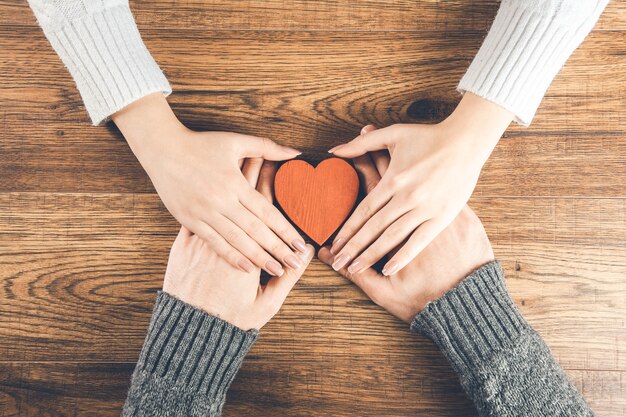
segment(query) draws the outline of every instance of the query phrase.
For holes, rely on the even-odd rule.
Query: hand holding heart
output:
[[[479,219],[468,206],[464,206],[460,213],[446,229],[433,240],[425,249],[402,270],[387,277],[370,268],[354,273],[349,272],[347,268],[340,268],[339,273],[348,278],[363,290],[374,302],[409,324],[413,319],[428,303],[437,299],[456,285],[473,271],[494,260],[494,255],[486,233]],[[385,170],[389,163],[389,157],[380,153],[373,153],[356,158],[354,162],[361,179],[361,184],[366,192],[375,188],[381,180],[381,171]],[[335,260],[328,247],[322,247],[318,254],[318,258],[330,266]],[[398,249],[394,249],[389,256],[394,255]]]
[[[329,151],[339,157],[354,158],[373,151],[389,152],[390,158],[388,165],[381,168],[381,181],[359,205],[338,233],[330,249],[335,256],[333,266],[336,271],[346,266],[351,273],[362,271],[374,264],[398,245],[403,245],[386,264],[383,269],[384,275],[392,275],[403,268],[413,259],[440,233],[453,221],[466,204],[474,189],[483,165],[511,120],[511,114],[502,108],[468,93],[450,117],[437,125],[396,125],[377,130],[371,126],[364,128],[359,136],[351,142],[333,148]]]
[[[295,229],[272,203],[263,197],[245,177],[245,171],[265,160],[280,161],[293,158],[301,153],[294,149],[279,145],[268,139],[225,132],[195,132],[188,129],[178,121],[162,94],[153,94],[134,102],[112,117],[122,132],[148,174],[166,207],[179,222],[196,235],[201,237],[213,251],[241,270],[251,273],[257,266],[278,277],[284,273],[284,266],[298,269],[301,264],[298,254],[305,250],[305,242]]]
[[[165,276],[163,290],[168,293],[193,306],[218,317],[244,330],[259,329],[267,323],[279,310],[291,289],[299,279],[309,263],[314,253],[313,247],[308,244],[298,256],[300,267],[290,268],[280,277],[273,277],[263,286],[260,281],[260,269],[255,267],[249,272],[233,266],[221,256],[204,240],[183,226],[172,247]],[[259,164],[255,161],[244,165],[243,170],[246,181],[261,194],[268,202],[272,202],[271,186],[276,168],[270,163]]]

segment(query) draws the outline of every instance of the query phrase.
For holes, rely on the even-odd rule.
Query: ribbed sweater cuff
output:
[[[545,93],[555,76],[571,54],[578,46],[592,28],[608,1],[602,0],[586,0],[577,5],[554,5],[562,2],[548,2],[544,5],[539,2],[531,2],[503,0],[492,26],[479,51],[457,87],[463,93],[468,91],[500,105],[513,113],[517,122],[526,126],[530,124]]]
[[[411,330],[431,338],[439,347],[457,372],[465,378],[477,377],[481,365],[495,354],[511,346],[522,333],[530,328],[513,303],[505,287],[503,272],[499,263],[494,261],[479,269],[466,278],[453,289],[437,300],[431,303],[419,314],[415,318],[411,325]]]
[[[154,92],[162,92],[168,96],[172,90],[166,78],[143,43],[128,5],[123,4],[100,10],[95,10],[91,13],[78,19],[70,20],[58,27],[44,26],[44,31],[50,42],[74,78],[88,112],[94,125],[98,125],[105,121],[113,114],[139,98]]]
[[[259,335],[257,330],[244,331],[216,317],[210,315],[164,292],[159,292],[144,346],[134,373],[127,406],[139,404],[136,398],[153,403],[157,400],[164,405],[193,402],[192,408],[219,408],[233,379],[238,371],[245,356]],[[152,399],[150,393],[156,397]]]

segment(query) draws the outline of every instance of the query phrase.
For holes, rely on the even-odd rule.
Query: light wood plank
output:
[[[453,88],[470,56],[463,57],[457,43],[476,42],[457,33],[457,38],[437,41],[442,50],[428,49],[429,41],[423,34],[368,35],[356,40],[346,34],[288,33],[245,33],[230,37],[218,32],[203,32],[178,39],[171,31],[172,42],[153,48],[167,60],[171,79],[179,87],[170,100],[182,120],[195,129],[230,130],[266,136],[304,149],[306,158],[316,161],[323,157],[325,149],[353,137],[369,121],[383,126],[396,122],[431,122],[445,117],[459,98]],[[489,163],[477,191],[478,195],[514,195],[624,197],[626,120],[623,103],[626,85],[625,34],[596,33],[577,51],[551,88],[531,129],[511,127]],[[42,35],[33,46],[19,43],[13,30],[0,33],[0,46],[9,48],[13,60],[0,61],[0,71],[8,75],[0,80],[1,121],[4,128],[0,130],[0,191],[154,192],[149,181],[115,128],[91,128],[71,80]],[[203,47],[205,35],[215,44],[215,49]],[[371,55],[381,55],[383,63],[371,64]],[[592,71],[589,66],[602,61],[602,70]],[[429,78],[414,78],[419,73],[435,74]],[[42,54],[32,55],[33,48]]]
[[[102,195],[13,193],[0,195],[0,270],[4,279],[1,287],[6,301],[0,308],[0,355],[7,360],[52,360],[135,361],[145,332],[156,290],[160,287],[168,250],[177,228],[155,195]],[[626,311],[624,279],[626,275],[626,200],[477,198],[471,202],[486,225],[498,257],[503,261],[514,298],[530,321],[545,338],[563,364],[571,369],[626,370],[626,333],[621,325]],[[325,362],[329,357],[366,360],[383,350],[394,367],[417,367],[442,361],[435,349],[421,338],[411,336],[405,326],[368,301],[360,291],[316,260],[293,292],[280,315],[268,325],[257,347],[264,360],[299,364]]]

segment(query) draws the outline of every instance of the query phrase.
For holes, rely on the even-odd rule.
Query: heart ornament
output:
[[[344,160],[337,158],[331,158],[322,161],[315,167],[302,160],[292,160],[282,165],[277,172],[274,181],[274,188],[276,199],[287,216],[307,235],[317,244],[322,245],[341,225],[346,219],[352,210],[358,197],[359,183],[358,175],[352,166]]]

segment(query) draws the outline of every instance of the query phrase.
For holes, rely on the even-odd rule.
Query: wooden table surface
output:
[[[91,127],[73,82],[44,37],[24,0],[0,0],[0,416],[119,416],[131,373],[141,347],[156,291],[160,287],[169,248],[178,228],[115,126]],[[143,38],[173,85],[172,106],[181,119],[192,128],[264,135],[305,150],[308,160],[320,161],[328,148],[354,137],[365,123],[387,125],[398,122],[431,122],[443,119],[460,99],[454,88],[478,48],[498,7],[497,1],[333,0],[312,1],[292,0],[145,0],[131,1]],[[502,261],[513,298],[599,415],[624,416],[626,405],[626,2],[613,0],[582,47],[577,50],[551,86],[531,128],[510,127],[486,166],[471,203],[485,224],[498,258]],[[443,357],[428,340],[411,335],[406,327],[367,300],[358,289],[316,260],[250,353],[229,394],[224,416],[472,416],[476,413]]]

